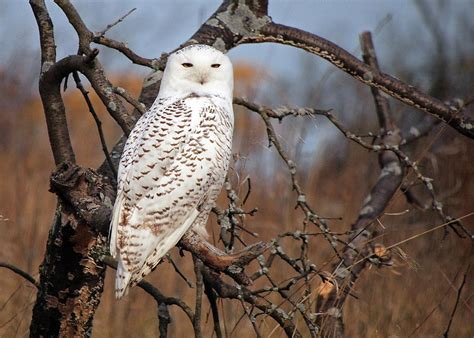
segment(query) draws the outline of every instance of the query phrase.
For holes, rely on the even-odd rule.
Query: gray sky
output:
[[[422,74],[423,65],[428,63],[434,49],[433,40],[423,21],[413,0],[270,0],[269,14],[275,22],[303,29],[328,39],[359,57],[359,34],[364,30],[377,31],[374,38],[377,53],[383,70],[397,76],[395,65],[403,64],[417,67],[415,74]],[[169,52],[192,35],[203,21],[213,13],[221,1],[215,0],[100,0],[72,0],[90,30],[99,31],[133,8],[138,8],[125,20],[106,34],[110,37],[125,42],[138,54],[150,58],[159,57],[162,52]],[[356,82],[346,76],[342,85],[337,79],[331,82],[321,80],[333,66],[321,59],[291,47],[273,44],[242,45],[229,52],[233,61],[251,62],[279,81],[267,81],[270,85],[263,88],[272,99],[272,106],[281,103],[295,104],[314,104],[321,108],[329,107],[353,117],[366,110],[366,104],[347,91],[348,85]],[[26,85],[30,85],[32,90],[36,91],[37,81],[33,79],[39,73],[38,31],[30,6],[26,0],[0,0],[0,40],[2,44],[0,51],[0,69],[20,67],[34,75],[24,80]],[[46,0],[55,28],[58,58],[77,53],[77,37],[64,15],[52,0]],[[459,24],[457,12],[474,13],[474,0],[428,0],[429,5],[444,4],[439,19],[445,36],[453,37],[459,27],[466,27]],[[146,68],[133,65],[123,56],[104,47],[98,47],[101,51],[99,57],[107,70],[128,70],[144,75],[150,71]],[[310,103],[305,102],[300,99],[308,87],[314,100]],[[464,32],[461,44],[469,45],[469,35],[472,43],[472,34]],[[323,127],[315,134],[319,138],[324,138],[329,129]],[[412,83],[426,90],[429,85],[423,86],[423,80],[415,79]],[[284,99],[274,83],[283,83]],[[459,45],[446,46],[449,52],[455,53]],[[294,125],[295,131],[286,125],[288,135],[295,133],[299,125]],[[308,148],[313,148],[317,141],[308,139]],[[313,88],[319,82],[324,82],[324,88]],[[261,102],[261,96],[257,96],[257,102]],[[383,23],[382,29],[375,29]]]
[[[147,0],[135,1],[83,0],[73,2],[91,30],[100,30],[132,8],[137,7],[136,11],[110,32],[109,36],[128,43],[139,54],[149,58],[157,57],[163,52],[172,50],[191,35],[198,28],[200,23],[216,9],[220,2],[215,0],[161,0],[157,1]],[[381,47],[391,41],[384,40],[384,31],[389,30],[389,26],[396,27],[401,36],[412,30],[418,19],[418,15],[413,1],[405,0],[390,1],[374,0],[272,0],[270,4],[270,14],[276,22],[304,29],[324,37],[351,51],[358,46],[358,34],[365,30],[373,30],[389,14],[393,17],[376,39]],[[0,52],[0,66],[4,66],[19,53],[35,53],[38,47],[38,33],[32,12],[27,1],[11,0],[0,0],[3,8],[0,14],[0,37],[2,41]],[[292,66],[302,52],[289,47],[283,47],[272,44],[263,46],[242,46],[229,53],[234,60],[249,60],[264,65],[273,71],[291,76]],[[64,16],[53,2],[46,0],[54,23],[59,57],[74,53],[77,45],[75,35]],[[103,52],[103,57],[111,61],[106,65],[110,68],[126,68],[130,65],[122,56],[109,58],[110,54]],[[455,0],[455,7],[463,7],[467,1]],[[426,32],[422,30],[416,32],[422,39],[426,38]]]

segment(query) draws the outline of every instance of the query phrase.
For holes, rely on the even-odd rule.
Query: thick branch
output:
[[[30,0],[30,5],[32,8],[38,27],[40,36],[41,58],[41,72],[43,72],[56,61],[56,48],[54,36],[53,25],[52,21],[47,10],[44,0]]]
[[[60,88],[62,77],[58,78],[48,71],[55,64],[56,58],[56,48],[54,38],[53,24],[43,0],[31,0],[30,4],[34,13],[40,34],[41,50],[41,71],[39,87],[48,128],[48,133],[52,149],[54,159],[56,164],[66,161],[75,162],[75,157],[70,140],[65,113],[65,108],[60,93]]]
[[[105,180],[102,176],[90,169],[83,169],[71,163],[63,162],[51,176],[50,184],[52,192],[56,193],[59,197],[68,202],[73,208],[79,217],[87,223],[92,225],[96,230],[105,235],[108,234],[115,191]]]
[[[441,101],[421,92],[420,90],[376,69],[371,68],[343,49],[335,44],[314,34],[295,28],[273,23],[264,26],[257,34],[244,37],[241,43],[258,43],[271,42],[294,46],[305,50],[321,57],[360,81],[372,87],[378,88],[393,97],[409,105],[417,108],[432,115],[448,124],[462,134],[470,138],[474,138],[474,122],[472,118],[465,116],[455,107],[446,105]]]

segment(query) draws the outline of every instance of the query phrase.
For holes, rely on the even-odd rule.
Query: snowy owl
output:
[[[139,120],[128,138],[119,164],[117,196],[113,211],[110,234],[110,252],[118,261],[115,288],[116,297],[120,298],[127,293],[128,287],[136,284],[155,267],[166,253],[177,244],[186,231],[191,230],[202,236],[207,236],[205,226],[210,211],[223,185],[230,159],[234,119],[232,106],[233,76],[232,64],[227,56],[212,47],[204,45],[191,45],[170,55],[163,76],[159,94],[152,106]]]

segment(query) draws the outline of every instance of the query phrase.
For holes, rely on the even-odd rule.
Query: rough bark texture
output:
[[[51,177],[51,190],[59,195],[66,194],[80,194],[88,197],[80,201],[83,205],[71,205],[67,200],[60,197],[53,225],[51,229],[46,247],[45,258],[40,268],[40,279],[37,300],[34,305],[30,337],[51,337],[60,336],[67,337],[91,335],[93,316],[99,304],[103,288],[105,273],[105,265],[98,260],[103,253],[107,239],[107,226],[102,227],[105,231],[101,233],[89,225],[84,219],[92,212],[99,214],[94,208],[101,210],[108,206],[109,215],[104,216],[108,226],[111,204],[115,193],[109,184],[105,184],[102,177],[93,171],[81,169],[73,164],[64,163]],[[78,218],[78,210],[84,217]]]

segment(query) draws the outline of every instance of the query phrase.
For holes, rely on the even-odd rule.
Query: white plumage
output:
[[[157,265],[162,257],[171,249],[190,228],[202,236],[206,236],[205,225],[210,211],[221,189],[226,174],[231,153],[233,126],[232,93],[233,89],[233,73],[231,63],[227,56],[212,47],[203,45],[191,45],[170,55],[163,76],[159,95],[150,109],[139,120],[128,138],[121,159],[118,172],[118,190],[112,218],[110,234],[110,252],[118,261],[116,280],[116,297],[121,298],[127,291],[129,286],[135,285]]]

